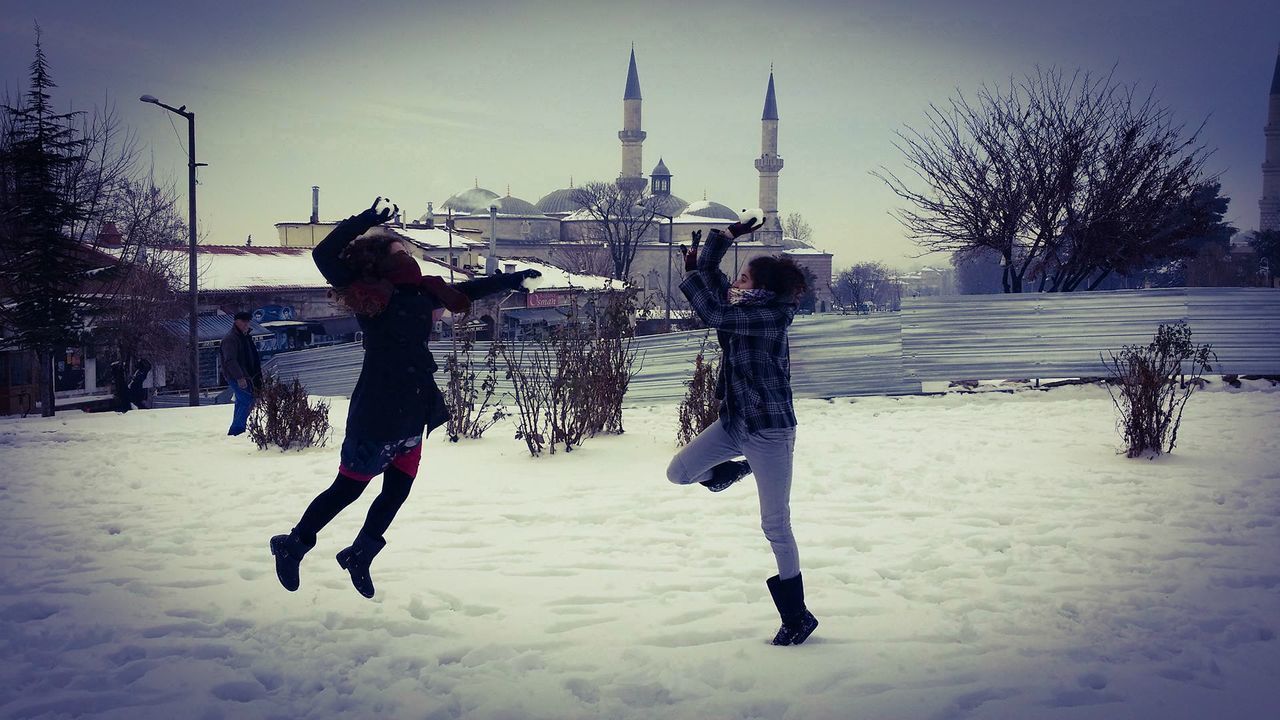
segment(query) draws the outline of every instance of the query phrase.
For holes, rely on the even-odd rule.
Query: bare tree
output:
[[[655,212],[646,201],[649,196],[644,188],[624,188],[613,182],[592,182],[573,190],[573,201],[582,207],[593,219],[595,234],[587,233],[604,244],[611,262],[610,277],[624,281],[629,278],[630,268],[645,234],[655,223]]]
[[[886,168],[874,173],[909,205],[896,215],[924,251],[994,251],[1002,260],[1002,286],[1005,292],[1021,292],[1036,279],[1040,290],[1063,291],[1096,287],[1110,274],[1124,272],[1162,258],[1184,255],[1185,243],[1202,229],[1196,225],[1203,216],[1179,211],[1205,181],[1203,167],[1208,151],[1198,143],[1199,129],[1189,134],[1151,94],[1139,95],[1134,87],[1121,85],[1110,74],[1099,78],[1079,70],[1068,77],[1058,70],[1038,71],[1004,87],[982,87],[973,103],[960,94],[944,108],[930,105],[924,129],[906,128],[896,144],[923,188],[915,189]]]
[[[602,229],[594,224],[574,240],[552,244],[550,251],[550,260],[558,266],[573,273],[612,277],[613,273],[613,263],[610,251],[604,240]]]
[[[852,312],[856,314],[869,312],[872,304],[883,309],[890,299],[892,281],[889,270],[882,263],[872,262],[858,263],[841,272],[831,290],[837,309],[842,313]]]
[[[784,235],[794,238],[808,245],[813,235],[813,229],[800,213],[794,212],[788,214],[785,219],[783,226]]]
[[[176,193],[173,187],[160,188],[147,181],[128,180],[116,195],[106,222],[119,231],[119,248],[112,250],[121,256],[121,264],[114,269],[112,280],[103,289],[102,307],[95,323],[94,337],[99,344],[115,348],[120,361],[129,366],[141,358],[174,366],[186,361],[180,340],[164,329],[165,323],[183,315],[184,309],[175,291],[185,286],[188,260],[184,243],[188,229],[185,219],[178,213]],[[100,232],[94,241],[101,242],[105,235]]]

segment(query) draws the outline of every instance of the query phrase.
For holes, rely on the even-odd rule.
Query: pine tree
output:
[[[2,107],[5,117],[4,137],[0,141],[0,319],[5,332],[3,345],[34,351],[39,361],[42,414],[50,417],[54,411],[53,360],[66,346],[79,344],[85,315],[90,300],[83,286],[91,266],[86,254],[71,232],[76,223],[85,221],[86,210],[73,191],[73,170],[84,162],[85,142],[73,123],[80,113],[55,113],[49,96],[54,85],[40,42],[40,28],[36,27],[35,57],[30,67],[30,87],[23,101]]]

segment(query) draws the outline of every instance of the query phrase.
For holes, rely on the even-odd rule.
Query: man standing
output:
[[[262,382],[260,356],[250,334],[251,315],[246,312],[237,312],[234,317],[233,327],[221,341],[221,354],[224,374],[234,395],[235,405],[232,423],[227,435],[237,436],[245,432],[248,416],[254,400],[254,393],[261,388]]]

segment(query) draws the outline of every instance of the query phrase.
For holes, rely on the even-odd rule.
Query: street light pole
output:
[[[674,244],[673,225],[673,220],[672,216],[667,215],[655,212],[654,214],[664,218],[668,221],[668,261],[666,277],[665,298],[665,332],[671,332],[671,301],[672,297],[671,288],[672,262],[672,249]]]
[[[199,360],[197,323],[198,307],[197,266],[197,232],[196,175],[197,167],[201,165],[196,162],[195,127],[195,113],[187,110],[185,105],[175,108],[164,103],[150,95],[141,95],[140,101],[153,104],[186,118],[188,123],[189,186],[188,190],[189,208],[189,260],[188,264],[189,278],[189,375],[189,405],[194,407],[200,405]]]

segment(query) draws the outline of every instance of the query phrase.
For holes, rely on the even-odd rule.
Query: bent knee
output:
[[[681,485],[688,484],[689,480],[685,471],[684,465],[677,456],[670,461],[666,472],[667,478],[671,483]]]

